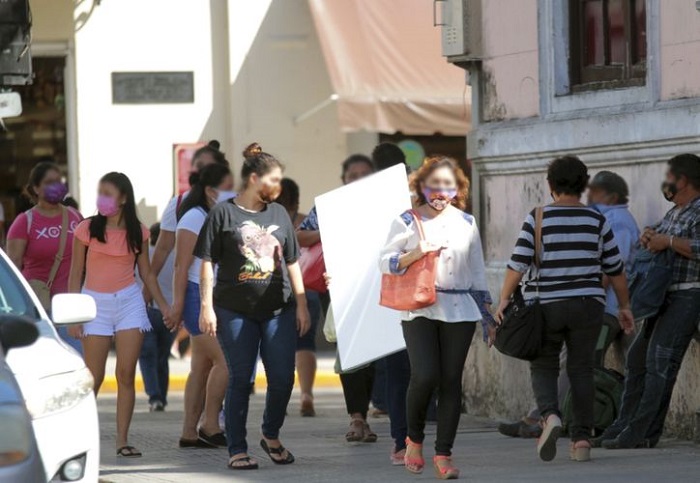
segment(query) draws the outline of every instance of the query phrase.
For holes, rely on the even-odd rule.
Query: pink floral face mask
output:
[[[428,204],[436,210],[441,211],[445,209],[452,201],[455,197],[457,193],[457,189],[436,189],[427,187],[423,187],[422,192]]]

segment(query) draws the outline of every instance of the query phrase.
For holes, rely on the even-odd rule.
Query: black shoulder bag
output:
[[[537,295],[534,300],[526,302],[523,296],[521,283],[517,288],[504,312],[503,320],[497,330],[494,346],[503,354],[523,360],[532,361],[538,357],[542,346],[544,324],[539,296],[539,288],[537,283]],[[535,231],[534,264],[536,271],[535,281],[539,281],[541,260],[542,240],[542,230],[543,208],[539,206],[536,210]]]

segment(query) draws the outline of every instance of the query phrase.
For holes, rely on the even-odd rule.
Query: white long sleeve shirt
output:
[[[434,218],[422,220],[426,240],[434,244],[445,247],[440,253],[437,263],[436,285],[437,289],[437,302],[433,305],[419,310],[402,313],[402,320],[410,320],[421,317],[447,322],[478,321],[482,319],[482,313],[473,296],[479,298],[481,303],[491,303],[491,298],[488,291],[483,253],[478,229],[474,217],[451,206]],[[401,254],[411,251],[419,245],[420,237],[415,222],[408,211],[392,223],[387,243],[381,253],[380,266],[382,273],[391,274],[399,274],[398,259]]]

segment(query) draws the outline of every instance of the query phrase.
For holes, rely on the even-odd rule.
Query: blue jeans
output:
[[[304,336],[299,336],[297,342],[297,351],[307,351],[316,352],[316,335],[318,326],[323,324],[321,321],[323,312],[322,309],[322,304],[319,293],[314,291],[309,290],[306,293],[308,308],[310,315],[311,323],[311,327]]]
[[[250,393],[250,382],[253,375],[259,350],[264,365],[268,384],[262,427],[263,437],[270,439],[277,439],[285,418],[286,409],[293,389],[297,335],[295,306],[290,306],[278,315],[266,320],[258,320],[215,306],[217,321],[217,336],[227,362],[229,373],[229,380],[225,400],[226,437],[230,456],[248,452],[246,428]]]
[[[385,359],[383,358],[376,361],[374,379],[371,397],[371,402],[375,409],[388,412],[388,404],[386,400],[387,386],[386,366]]]
[[[411,374],[411,368],[407,349],[402,351],[392,354],[377,362],[383,364],[385,372],[386,395],[385,399],[390,420],[390,428],[391,436],[394,441],[395,448],[398,452],[406,447],[406,439],[408,430],[407,423],[407,395]]]
[[[147,307],[147,314],[153,330],[144,333],[144,337],[139,362],[146,392],[149,397],[149,405],[158,401],[167,406],[167,397],[169,381],[169,360],[170,352],[175,336],[164,324],[162,313],[156,308]]]
[[[639,332],[628,353],[627,362],[627,374],[620,415],[614,426],[624,429],[619,436],[625,440],[640,443],[647,437],[653,446],[660,438],[674,387],[681,364],[695,332],[700,314],[700,288],[669,293],[657,319],[646,322],[644,328]]]

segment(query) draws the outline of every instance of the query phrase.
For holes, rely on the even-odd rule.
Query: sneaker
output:
[[[155,401],[149,404],[149,412],[162,412],[166,409],[165,408],[164,404],[160,401]]]
[[[515,438],[520,437],[520,427],[523,421],[516,421],[518,422],[504,423],[499,423],[498,428],[498,432],[502,435]]]
[[[603,440],[601,444],[602,448],[609,449],[624,449],[649,448],[649,441],[644,439],[639,440],[634,437],[629,429],[624,429],[616,438]]]
[[[529,424],[522,420],[511,423],[500,423],[498,426],[498,431],[503,435],[511,437],[518,437],[527,439],[540,437],[543,429],[537,424]]]
[[[543,427],[542,434],[538,440],[537,449],[538,454],[542,460],[548,462],[553,460],[556,456],[557,446],[557,442],[562,430],[562,423],[560,418],[557,414],[552,414],[547,417]]]
[[[618,437],[622,432],[625,428],[625,426],[616,422],[607,428],[598,436],[590,440],[592,448],[600,448],[603,441],[608,440],[612,440]]]

